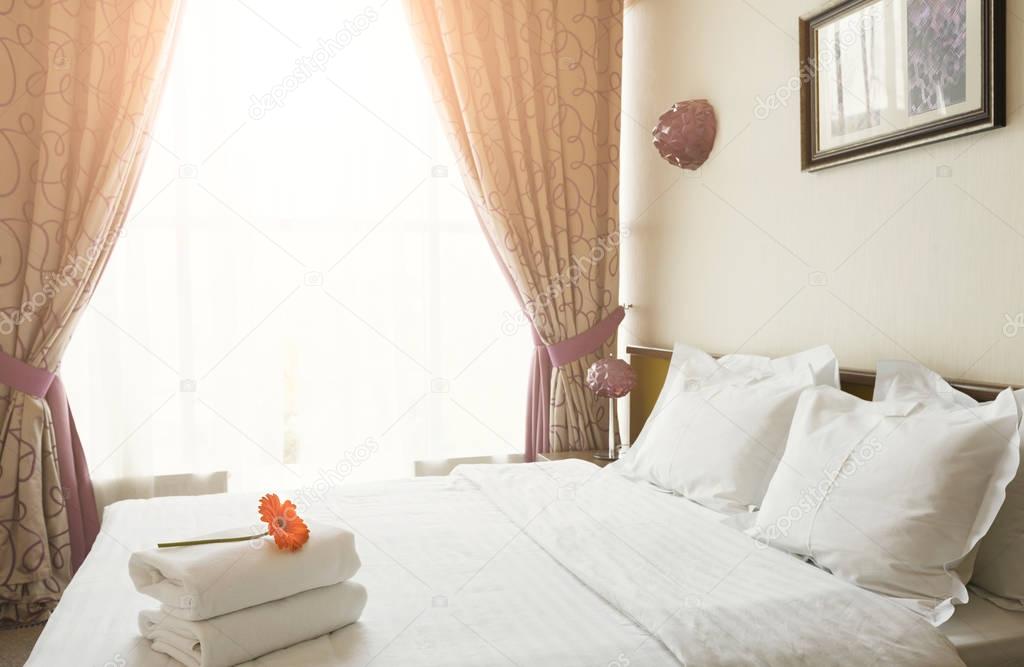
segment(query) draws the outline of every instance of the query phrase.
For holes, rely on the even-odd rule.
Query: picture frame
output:
[[[800,18],[801,167],[806,173],[949,139],[1003,127],[1006,123],[1006,0],[839,0]]]

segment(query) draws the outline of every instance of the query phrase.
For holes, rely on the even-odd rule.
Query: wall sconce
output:
[[[705,162],[711,152],[717,132],[717,122],[712,105],[705,99],[677,102],[670,109],[660,116],[658,124],[652,132],[654,146],[665,160],[683,169],[696,170]]]

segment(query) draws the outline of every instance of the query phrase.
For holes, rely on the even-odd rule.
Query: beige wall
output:
[[[1024,0],[1010,0],[1008,128],[812,174],[799,172],[799,98],[760,120],[754,112],[759,100],[790,84],[798,69],[797,19],[821,4],[816,0],[636,0],[627,11],[624,81],[622,220],[628,235],[623,242],[623,301],[635,304],[626,321],[623,341],[666,346],[679,339],[715,352],[740,351],[778,355],[823,342],[831,344],[845,367],[870,368],[881,358],[914,358],[948,376],[1024,384],[1024,329],[1015,338],[1004,335],[1005,316],[1024,313],[1024,114],[1019,108],[1024,102]],[[699,172],[684,172],[659,159],[649,140],[658,115],[677,100],[708,98],[716,109],[720,129],[712,157]]]

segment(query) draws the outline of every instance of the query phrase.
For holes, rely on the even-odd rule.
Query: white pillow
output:
[[[792,416],[800,392],[821,380],[838,386],[838,363],[829,347],[825,346],[777,360],[747,355],[730,355],[718,361],[702,351],[678,343],[674,349],[669,375],[654,408],[637,441],[612,469],[631,478],[643,480],[721,512],[740,512],[760,503],[784,448]]]
[[[918,401],[865,401],[831,388],[819,387],[806,391],[800,398],[785,451],[750,534],[769,545],[806,557],[836,575],[862,587],[896,598],[938,626],[952,615],[954,602],[966,603],[974,547],[991,526],[1019,462],[1016,402],[1009,389],[990,404],[971,409],[928,410]]]
[[[1006,488],[1006,499],[990,529],[980,543],[971,583],[983,589],[980,593],[995,604],[1006,609],[1024,611],[1024,476],[1019,472]],[[875,400],[912,398],[923,402],[931,409],[949,409],[952,405],[973,409],[980,406],[975,399],[953,388],[938,374],[915,362],[879,362],[874,395]],[[1018,422],[1024,403],[1024,390],[1014,391],[1018,406]]]

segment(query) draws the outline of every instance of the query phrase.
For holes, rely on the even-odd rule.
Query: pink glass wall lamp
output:
[[[705,99],[677,102],[660,117],[657,125],[652,132],[654,145],[664,159],[682,169],[695,170],[704,164],[711,152],[717,132],[717,123],[713,106]]]

